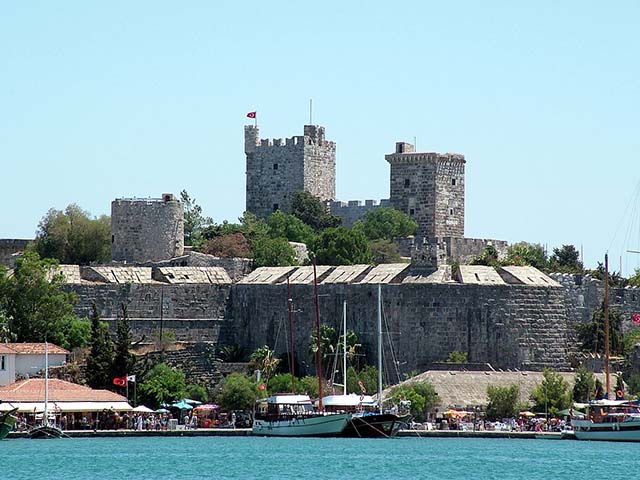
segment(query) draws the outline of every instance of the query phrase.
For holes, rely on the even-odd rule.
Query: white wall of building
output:
[[[8,385],[9,384],[15,382],[15,354],[0,354],[0,386]],[[2,358],[4,358],[4,369],[2,369]]]

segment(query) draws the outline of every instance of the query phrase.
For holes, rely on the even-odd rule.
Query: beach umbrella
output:
[[[216,410],[220,409],[219,408],[219,406],[212,404],[203,404],[194,408],[194,411]]]
[[[161,413],[159,414],[169,413],[169,410],[168,410],[164,408],[160,408],[160,409],[155,410],[155,413]]]
[[[180,401],[171,405],[172,408],[177,408],[181,410],[192,410],[193,408],[193,406],[183,400],[181,401]]]
[[[143,405],[140,405],[132,409],[133,412],[142,413],[152,413],[155,412],[151,409]]]
[[[526,417],[535,417],[535,415],[533,412],[527,411],[521,411],[520,413],[519,411],[519,416]]]
[[[186,398],[181,401],[188,403],[188,404],[197,406],[202,404],[203,403],[199,401]]]

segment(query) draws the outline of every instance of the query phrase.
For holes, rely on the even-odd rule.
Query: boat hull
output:
[[[33,439],[38,439],[59,438],[63,436],[63,432],[58,427],[51,425],[42,425],[32,428],[29,432],[29,437]]]
[[[17,419],[13,414],[16,410],[11,411],[4,414],[0,415],[0,440],[5,438],[13,429],[16,423]]]
[[[387,438],[396,436],[404,422],[402,418],[394,414],[386,413],[381,414],[375,413],[365,413],[363,414],[354,414],[342,434],[342,436],[360,438]]]
[[[252,431],[254,435],[269,436],[308,437],[333,436],[340,436],[352,416],[348,414],[328,414],[324,415],[298,416],[285,419],[272,420],[256,419],[254,421]]]
[[[640,442],[640,419],[634,419],[633,421],[604,423],[595,423],[590,420],[573,420],[572,423],[575,437],[579,440],[602,441],[619,441]]]

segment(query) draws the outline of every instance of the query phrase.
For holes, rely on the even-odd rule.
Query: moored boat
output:
[[[0,415],[0,440],[5,438],[14,427],[18,418],[14,414],[17,410],[17,408]]]
[[[334,395],[323,397],[323,403],[324,407],[327,412],[341,413],[351,413],[351,419],[340,436],[363,438],[386,438],[396,436],[401,427],[408,418],[400,417],[394,413],[378,411],[378,406],[371,396],[365,395],[350,394],[348,395]]]
[[[254,419],[252,432],[256,435],[275,436],[340,436],[351,418],[351,414],[326,412],[316,410],[309,396],[293,394],[276,394],[259,403]]]
[[[577,407],[586,407],[586,418],[572,418],[572,424],[575,437],[580,440],[623,441],[640,441],[640,409],[638,404],[623,400],[597,400],[584,404],[576,404]]]

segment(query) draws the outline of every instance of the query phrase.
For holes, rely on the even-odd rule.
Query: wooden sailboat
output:
[[[318,348],[316,352],[316,365],[319,387],[319,404],[317,409],[308,395],[299,395],[294,393],[296,381],[292,380],[292,393],[272,395],[264,401],[259,403],[255,416],[252,430],[253,434],[268,436],[307,436],[311,437],[324,436],[339,436],[347,425],[351,417],[349,413],[339,413],[325,412],[322,403],[322,378],[320,321],[316,270],[315,259],[313,264],[314,276],[314,294],[316,318],[316,332],[318,343]],[[288,287],[288,307],[290,323],[291,347],[291,359],[292,379],[294,376],[293,365],[292,303],[290,289]]]
[[[586,417],[573,417],[571,421],[576,438],[580,440],[627,441],[640,441],[640,409],[637,403],[624,400],[609,400],[609,395],[611,391],[610,375],[609,320],[609,286],[608,255],[605,255],[605,276],[604,285],[605,289],[603,302],[605,329],[605,361],[606,389],[605,399],[592,401],[586,404],[574,404],[578,408],[586,407]]]
[[[61,429],[55,425],[55,418],[53,423],[49,422],[48,397],[48,344],[45,340],[45,371],[44,394],[44,409],[41,423],[33,427],[29,432],[29,438],[59,438],[64,435]]]
[[[13,410],[0,414],[0,440],[5,438],[12,430],[16,424],[17,418],[14,414],[17,412],[17,408],[13,409]]]

